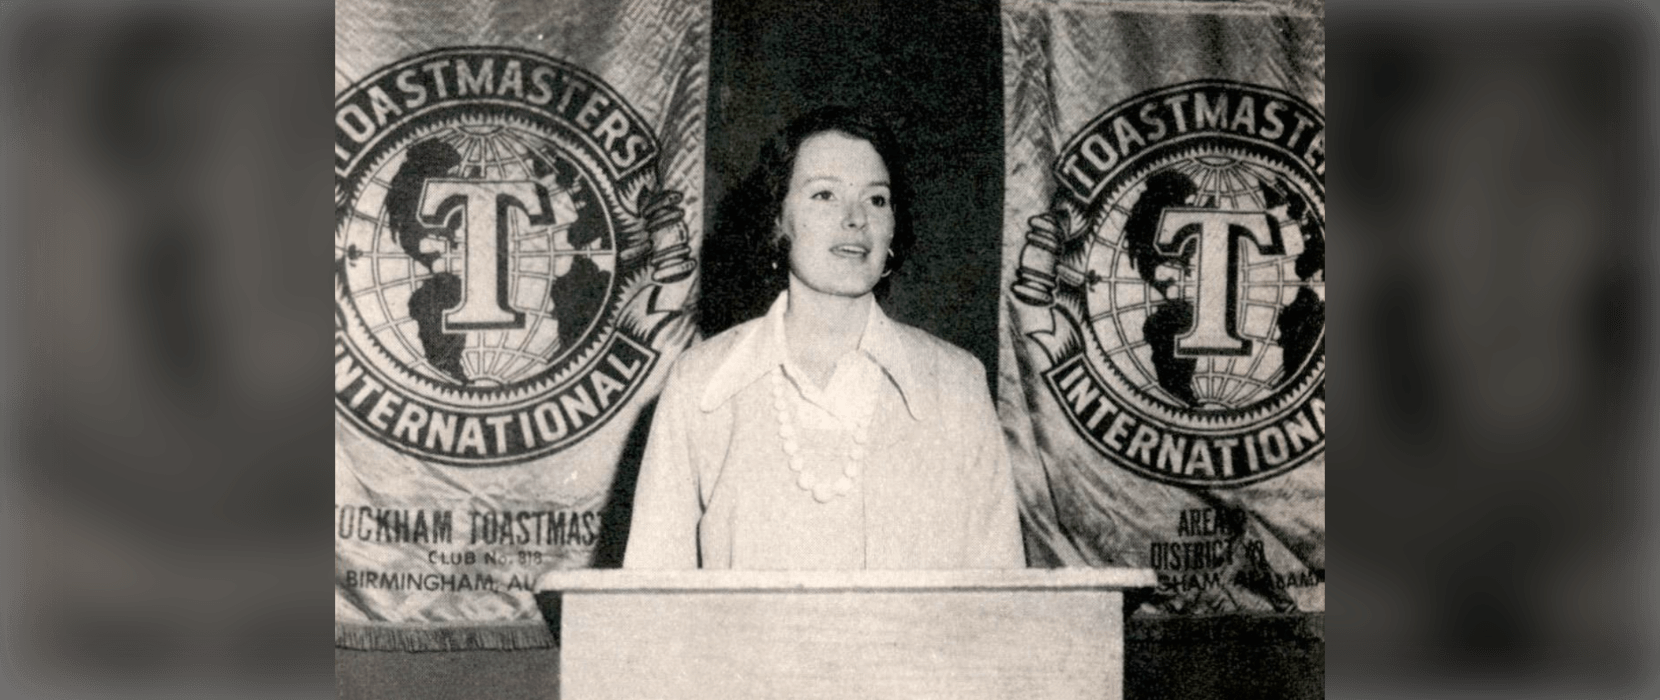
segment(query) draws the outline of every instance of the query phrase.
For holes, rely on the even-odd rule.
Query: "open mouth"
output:
[[[864,246],[852,244],[834,246],[830,251],[837,256],[852,258],[861,258],[866,256],[870,253],[870,249]]]

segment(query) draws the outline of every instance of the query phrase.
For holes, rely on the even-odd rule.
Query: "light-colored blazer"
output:
[[[873,303],[855,360],[874,362],[881,372],[862,470],[851,493],[823,504],[798,486],[786,458],[769,374],[782,372],[789,353],[783,345],[782,320],[787,297],[781,296],[766,315],[733,328],[683,353],[672,370],[653,417],[649,441],[637,484],[625,568],[879,569],[1021,568],[1025,566],[1014,487],[1001,430],[989,394],[983,365],[970,354],[920,330],[892,321]],[[841,466],[826,462],[817,468],[831,479]],[[851,439],[851,435],[821,434],[824,444]]]

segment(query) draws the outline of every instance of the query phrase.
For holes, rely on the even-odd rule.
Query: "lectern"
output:
[[[841,698],[1000,698],[1121,698],[1123,682],[1123,589],[1156,585],[1151,569],[1073,569],[928,571],[667,571],[591,570],[550,572],[538,579],[538,598],[560,643],[560,697],[566,700]]]

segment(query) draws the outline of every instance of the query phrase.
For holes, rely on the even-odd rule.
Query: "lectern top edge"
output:
[[[1153,570],[1137,568],[1068,568],[1058,569],[966,570],[739,571],[731,570],[644,570],[594,569],[546,572],[536,582],[537,592],[575,592],[640,593],[745,591],[749,592],[916,591],[1111,590],[1156,586],[1157,580]]]

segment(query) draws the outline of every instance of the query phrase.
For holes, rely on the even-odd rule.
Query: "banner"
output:
[[[1156,569],[1160,586],[1138,606],[1142,614],[1324,611],[1325,348],[1324,49],[1323,7],[1319,4],[1004,1],[1003,10],[1006,177],[998,402],[1016,471],[1029,556],[1034,566],[1136,566]]]
[[[335,451],[336,643],[353,649],[416,650],[547,647],[553,642],[530,594],[541,571],[616,563],[625,534],[627,509],[611,508],[614,493],[626,501],[645,433],[641,420],[677,355],[693,337],[692,298],[701,239],[709,8],[706,0],[431,3],[412,0],[343,0],[336,4],[335,207]]]

